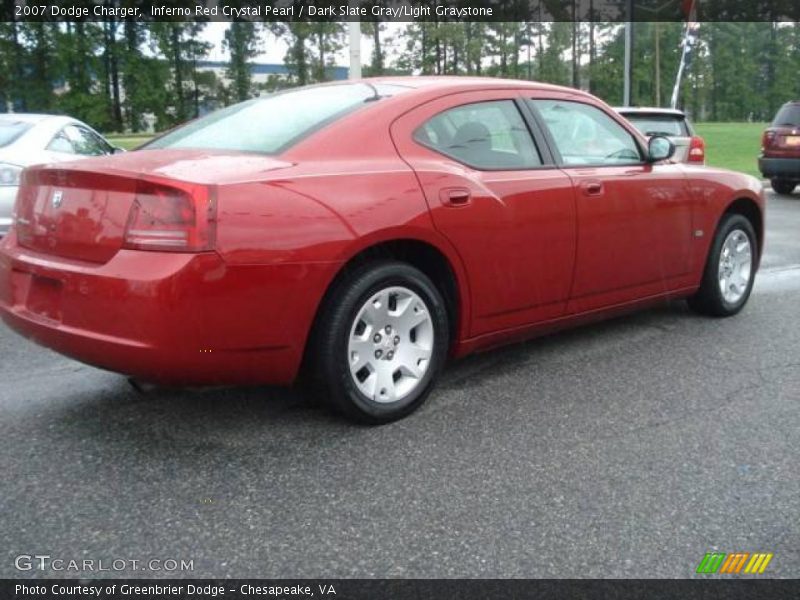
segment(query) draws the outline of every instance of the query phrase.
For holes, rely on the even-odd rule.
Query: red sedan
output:
[[[232,106],[165,134],[137,152],[67,164],[36,167],[24,171],[11,233],[0,244],[0,313],[7,324],[25,336],[78,360],[140,379],[171,384],[290,384],[304,367],[333,405],[353,418],[383,423],[409,414],[425,400],[446,359],[672,298],[685,297],[696,311],[721,317],[736,314],[748,300],[762,248],[764,197],[760,183],[749,175],[671,163],[674,145],[664,137],[645,138],[599,99],[572,89],[528,82],[463,78],[385,78],[294,89]]]

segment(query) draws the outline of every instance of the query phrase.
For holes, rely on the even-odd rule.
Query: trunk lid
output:
[[[20,246],[51,255],[88,262],[105,263],[121,248],[129,212],[135,196],[136,179],[77,171],[67,168],[37,167],[24,172],[16,207],[16,227],[17,239]]]
[[[184,150],[150,150],[68,163],[33,167],[24,171],[16,205],[16,232],[19,245],[35,251],[68,259],[94,263],[106,263],[123,247],[131,209],[145,182],[187,190],[187,184],[210,187],[218,183],[229,183],[263,178],[270,171],[288,167],[292,164],[261,155]]]

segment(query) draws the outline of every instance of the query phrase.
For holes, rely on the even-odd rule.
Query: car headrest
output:
[[[491,146],[490,133],[487,127],[481,123],[477,122],[468,122],[461,125],[456,131],[451,142],[451,146],[460,146],[472,148],[488,148]]]

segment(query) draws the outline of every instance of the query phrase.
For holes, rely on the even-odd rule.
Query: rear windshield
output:
[[[690,135],[683,115],[668,115],[641,113],[623,113],[623,115],[641,132],[647,136],[662,135],[668,136],[685,137]]]
[[[184,148],[217,149],[274,154],[282,152],[300,139],[363,106],[381,98],[393,95],[409,88],[394,85],[354,83],[302,88],[278,93],[258,98],[228,107],[191,122],[160,137],[145,145],[142,149],[167,148]]]
[[[800,105],[794,104],[787,104],[780,108],[776,116],[771,125],[773,127],[800,127]]]
[[[0,119],[0,147],[4,147],[9,145],[17,139],[31,127],[32,123],[22,122],[10,119]]]

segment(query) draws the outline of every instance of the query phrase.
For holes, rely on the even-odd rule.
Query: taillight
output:
[[[143,250],[185,252],[198,252],[212,250],[215,241],[216,211],[213,189],[198,185],[188,185],[182,188],[177,185],[167,185],[141,180],[137,183],[135,198],[129,214],[124,239],[124,248]]]
[[[763,151],[768,148],[771,147],[775,138],[775,131],[766,130],[762,135],[762,139],[761,150]]]
[[[689,162],[698,163],[705,163],[705,146],[703,138],[694,135],[690,140],[688,159]]]

